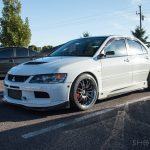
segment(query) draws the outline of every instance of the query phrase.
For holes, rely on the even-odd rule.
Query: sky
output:
[[[139,16],[136,15],[136,11],[139,11],[138,5],[142,4],[142,9],[144,17],[145,15],[145,19],[143,22],[143,26],[146,30],[148,35],[150,35],[150,0],[21,0],[22,8],[21,16],[24,21],[27,16],[29,18],[29,22],[32,33],[31,41],[30,45],[33,44],[39,47],[46,45],[51,45],[55,46],[66,42],[73,39],[80,38],[83,32],[89,32],[90,36],[113,35],[120,35],[131,36],[131,30],[134,30],[137,25],[139,25]],[[2,0],[0,0],[0,12],[1,12],[3,5]],[[0,13],[0,18],[3,15]]]

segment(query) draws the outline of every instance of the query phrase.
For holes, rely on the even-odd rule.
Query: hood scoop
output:
[[[23,65],[37,65],[46,63],[48,62],[28,62]]]

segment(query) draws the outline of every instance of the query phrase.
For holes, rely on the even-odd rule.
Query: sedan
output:
[[[63,107],[67,108],[69,107],[84,110],[91,108],[97,100],[101,100],[105,98],[145,88],[149,87],[150,80],[149,76],[150,66],[150,61],[149,50],[142,42],[135,38],[120,36],[101,36],[99,37],[94,37],[82,38],[70,41],[65,44],[52,53],[47,57],[27,62],[12,68],[8,73],[4,81],[5,92],[3,101],[12,104],[19,105],[31,108],[57,108]]]

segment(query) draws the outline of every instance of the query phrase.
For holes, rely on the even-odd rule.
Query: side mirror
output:
[[[97,57],[97,59],[100,59],[105,57],[106,55],[102,53],[100,53]]]
[[[113,51],[108,51],[106,52],[106,56],[109,55],[107,56],[111,55],[115,55],[115,52]]]
[[[97,57],[97,59],[101,59],[106,57],[107,56],[111,56],[115,55],[115,51],[108,51],[104,54],[105,53],[100,53]]]

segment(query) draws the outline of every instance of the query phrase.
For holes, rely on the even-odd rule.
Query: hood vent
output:
[[[37,65],[46,63],[48,62],[28,62],[23,65]]]

